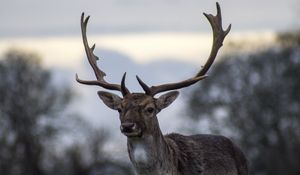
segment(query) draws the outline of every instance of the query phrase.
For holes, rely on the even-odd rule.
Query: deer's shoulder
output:
[[[214,167],[215,174],[223,173],[231,171],[227,168],[232,167],[236,167],[236,158],[240,156],[236,154],[237,148],[229,138],[222,136],[218,135],[202,134],[186,136],[181,134],[171,133],[173,134],[168,134],[164,137],[166,141],[170,145],[170,149],[176,156],[176,162],[179,171],[183,174],[186,172],[192,172],[196,174],[200,174],[202,172],[206,172],[213,167]]]

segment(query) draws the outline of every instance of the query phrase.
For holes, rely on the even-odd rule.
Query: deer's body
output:
[[[122,126],[121,130],[127,137],[127,146],[130,159],[136,171],[140,175],[247,175],[247,164],[246,159],[242,152],[227,138],[222,136],[208,135],[199,135],[185,136],[178,134],[170,134],[163,136],[159,126],[158,120],[156,115],[162,108],[166,107],[174,101],[179,93],[173,91],[166,94],[155,100],[150,96],[140,93],[135,93],[129,94],[122,99],[117,100],[118,96],[110,96],[111,94],[104,92],[99,93],[99,95],[106,105],[116,109],[121,107],[120,116],[121,123],[135,123],[134,127]],[[148,109],[153,109],[156,108],[153,112]],[[113,107],[111,104],[118,105]],[[113,101],[108,99],[114,99]]]
[[[128,150],[130,159],[138,174],[141,175],[247,175],[247,162],[242,152],[226,137],[213,135],[199,135],[185,136],[177,134],[161,135],[159,137],[147,136],[144,138],[136,140],[128,138]],[[143,149],[143,155],[136,155],[135,151],[142,151],[136,149]]]
[[[85,18],[82,13],[81,25],[83,41],[89,62],[93,69],[97,80],[91,81],[81,80],[76,75],[76,80],[80,83],[90,85],[97,85],[110,90],[116,90],[122,92],[123,98],[113,93],[103,91],[99,91],[98,94],[102,101],[110,108],[118,111],[121,123],[120,130],[127,137],[129,157],[136,171],[140,175],[247,175],[247,166],[246,159],[242,152],[228,139],[222,136],[206,135],[201,135],[185,136],[177,134],[171,134],[164,136],[161,132],[157,118],[157,114],[163,109],[169,106],[177,97],[179,93],[178,91],[172,91],[164,94],[157,98],[153,97],[158,93],[183,88],[191,85],[207,77],[206,73],[214,61],[218,51],[222,45],[224,39],[230,30],[230,26],[224,31],[222,27],[222,23],[221,12],[219,4],[217,2],[217,15],[205,14],[213,29],[213,46],[209,58],[201,70],[193,77],[176,83],[172,83],[149,87],[138,77],[136,78],[146,93],[131,93],[125,86],[125,73],[122,79],[121,85],[108,83],[104,79],[105,74],[97,65],[96,60],[98,59],[93,53],[95,46],[89,47],[86,35],[86,29],[89,17]]]

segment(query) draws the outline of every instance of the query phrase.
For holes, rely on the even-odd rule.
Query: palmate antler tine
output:
[[[196,74],[196,77],[205,75],[213,63],[217,55],[219,49],[222,47],[224,39],[225,39],[226,35],[230,32],[231,27],[231,23],[224,32],[224,29],[223,31],[222,22],[221,9],[219,3],[216,3],[217,9],[217,14],[218,15],[214,16],[211,14],[202,13],[206,16],[206,17],[210,23],[213,31],[213,42],[211,51],[209,56],[205,64],[201,70]]]
[[[142,87],[144,90],[146,94],[153,96],[158,93],[166,91],[178,89],[186,87],[191,85],[207,77],[206,75],[205,75],[214,61],[219,49],[220,49],[223,44],[223,41],[226,36],[229,32],[231,28],[231,25],[224,31],[222,27],[222,22],[221,11],[220,7],[218,3],[216,3],[217,9],[217,15],[215,16],[208,14],[204,13],[211,25],[213,32],[213,43],[210,55],[207,61],[201,70],[194,77],[180,82],[174,83],[165,84],[157,86],[148,87],[138,76],[137,78],[139,83]]]
[[[98,81],[99,80],[103,80],[104,76],[106,76],[106,74],[98,68],[96,61],[99,59],[93,52],[95,48],[95,44],[90,48],[88,44],[87,37],[86,32],[87,34],[87,26],[90,16],[84,18],[84,13],[82,13],[81,18],[81,25],[82,37],[84,46],[88,60],[90,64],[94,71],[95,75]]]
[[[124,96],[130,93],[128,89],[125,86],[125,78],[126,72],[124,75],[122,81],[122,86],[118,84],[111,84],[107,82],[104,80],[104,76],[106,76],[105,72],[102,71],[97,65],[97,60],[99,59],[93,52],[95,48],[95,44],[91,47],[89,47],[87,39],[86,31],[89,18],[91,17],[89,16],[85,18],[84,15],[84,13],[82,13],[81,18],[81,25],[82,37],[84,46],[89,63],[94,71],[95,77],[96,75],[97,80],[83,80],[79,79],[78,75],[76,73],[76,81],[82,84],[89,85],[96,85],[102,87],[106,89],[120,91],[123,95]]]

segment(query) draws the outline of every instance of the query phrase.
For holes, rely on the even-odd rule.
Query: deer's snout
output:
[[[128,133],[133,131],[136,126],[136,124],[135,123],[127,122],[126,123],[122,123],[120,127],[120,130],[123,132],[128,132]]]
[[[120,127],[121,132],[125,135],[128,136],[139,136],[141,134],[141,130],[138,128],[136,123],[130,122],[124,122],[126,123],[122,123]]]

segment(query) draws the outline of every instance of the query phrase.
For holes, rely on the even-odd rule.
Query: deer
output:
[[[196,75],[185,80],[173,83],[168,83],[150,87],[137,76],[136,77],[138,82],[144,91],[144,93],[131,93],[125,84],[126,72],[124,73],[120,84],[115,84],[108,82],[103,78],[107,75],[97,65],[98,57],[94,54],[95,44],[91,47],[89,46],[86,33],[88,23],[90,16],[85,17],[83,12],[81,16],[81,27],[83,43],[88,61],[92,68],[97,80],[81,80],[76,73],[76,81],[82,84],[89,85],[96,85],[108,90],[119,91],[122,96],[106,91],[98,91],[97,94],[106,106],[114,110],[118,110],[120,122],[120,130],[127,138],[127,148],[130,160],[135,170],[138,175],[248,175],[247,160],[241,149],[237,146],[228,138],[223,136],[207,134],[200,134],[187,136],[175,133],[163,135],[158,122],[157,114],[163,109],[167,107],[177,98],[180,93],[176,90],[190,86],[207,77],[206,73],[209,70],[215,59],[219,50],[222,46],[224,40],[231,28],[231,24],[224,31],[222,24],[221,10],[220,5],[216,2],[217,11],[217,15],[203,13],[208,20],[211,26],[213,34],[213,41],[210,54],[206,62]],[[159,97],[154,96],[163,92],[167,92]]]

